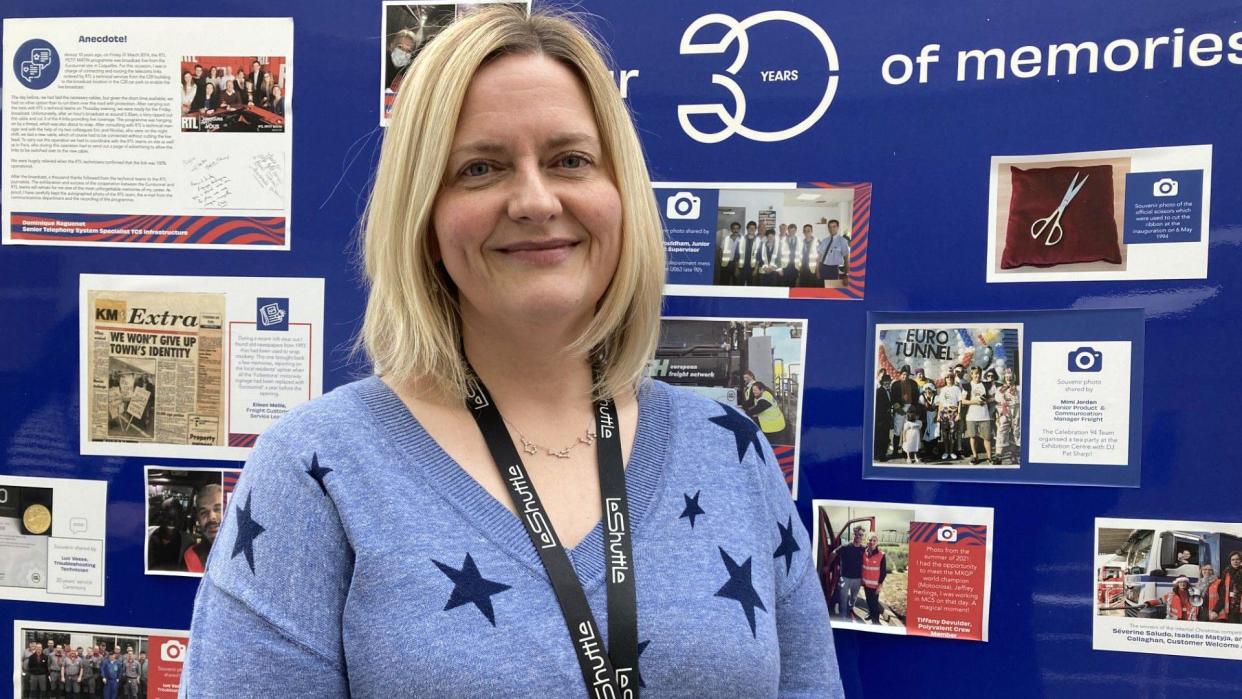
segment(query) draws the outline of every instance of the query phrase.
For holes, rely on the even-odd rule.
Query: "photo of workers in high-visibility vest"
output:
[[[1094,648],[1099,649],[1219,658],[1242,659],[1242,577],[1242,524],[1230,523],[1098,518],[1096,524]]]
[[[662,319],[660,340],[648,373],[651,378],[690,388],[749,417],[770,445],[790,487],[796,498],[799,428],[801,412],[806,320],[783,320],[666,317]]]
[[[992,509],[815,499],[814,503],[814,560],[834,628],[897,634],[986,641],[990,580]]]

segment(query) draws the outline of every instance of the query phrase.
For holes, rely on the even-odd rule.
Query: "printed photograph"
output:
[[[27,588],[43,590],[47,588],[49,542],[54,513],[52,488],[11,486],[0,482],[0,588]]]
[[[13,696],[36,699],[65,697],[168,698],[176,697],[188,644],[188,632],[19,620],[15,622],[15,662]]]
[[[506,4],[529,11],[530,3],[501,0],[477,2],[442,2],[435,0],[415,1],[384,1],[381,35],[384,39],[381,43],[382,58],[381,83],[381,125],[387,125],[395,99],[405,75],[423,47],[455,20],[485,6],[493,4]]]
[[[816,499],[811,502],[814,519],[812,535],[814,561],[828,607],[832,628],[865,632],[979,641],[988,640],[993,512],[990,508],[961,507],[902,503]]]
[[[878,466],[995,468],[1016,468],[1020,466],[1022,424],[1022,347],[1021,324],[981,325],[909,324],[903,325],[877,324],[875,342],[876,374],[874,378],[873,463]]]
[[[861,506],[821,505],[816,508],[817,543],[816,556],[817,569],[833,620],[847,623],[879,625],[906,628],[909,567],[909,540],[910,524],[915,518],[914,510]]]
[[[1089,271],[1097,269],[1125,269],[1124,213],[1126,178],[1132,166],[1129,158],[1081,159],[1033,163],[996,162],[998,184],[996,229],[1002,249],[999,270],[1020,268],[1039,269],[1056,268],[1061,271]]]
[[[287,58],[279,56],[182,56],[179,76],[182,132],[252,132],[283,133],[287,101]]]
[[[100,606],[105,604],[106,557],[105,552],[107,481],[0,475],[0,600]]]
[[[1096,582],[1096,607],[1098,615],[1204,623],[1242,624],[1242,527],[1234,527],[1227,531],[1210,531],[1178,527],[1176,522],[1169,522],[1167,529],[1100,528],[1097,533]]]
[[[147,507],[145,549],[146,573],[201,577],[210,551],[222,523],[222,517],[241,471],[234,469],[171,469],[147,466],[146,471]]]
[[[1167,655],[1242,660],[1242,524],[1198,521],[1099,518],[1095,519],[1093,645],[1094,649]]]
[[[986,278],[989,283],[1206,278],[1212,148],[1209,144],[1084,152],[1025,155],[994,155],[990,161]]]
[[[156,359],[108,357],[109,370],[108,381],[108,436],[112,438],[140,441],[150,441],[154,438],[155,383]]]
[[[738,409],[753,420],[771,444],[790,488],[796,489],[805,346],[806,320],[776,320],[667,317],[662,319],[660,340],[648,373],[650,377],[670,384],[687,387],[711,399]]]
[[[853,236],[853,214],[855,191],[851,188],[803,188],[783,190],[720,190],[716,212],[716,265],[713,284],[721,286],[759,286],[813,288],[845,288],[849,283]],[[668,208],[676,210],[694,205],[686,195],[683,199],[670,198]]]

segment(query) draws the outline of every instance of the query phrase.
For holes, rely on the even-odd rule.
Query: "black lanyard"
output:
[[[635,699],[639,696],[636,594],[632,555],[630,523],[617,415],[614,401],[606,399],[594,402],[597,456],[606,542],[605,547],[609,643],[606,649],[583,588],[529,478],[523,462],[488,391],[476,377],[469,382],[466,406],[478,425],[527,532],[547,572],[563,615],[589,697],[624,699]]]

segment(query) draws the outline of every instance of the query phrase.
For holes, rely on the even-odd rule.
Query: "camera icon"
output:
[[[184,662],[186,650],[186,644],[175,639],[170,639],[163,642],[160,646],[160,657],[162,661],[173,662]]]
[[[1179,184],[1177,180],[1166,177],[1161,178],[1154,182],[1153,187],[1153,197],[1168,197],[1177,196],[1179,191]]]
[[[680,191],[668,197],[666,204],[666,218],[671,219],[682,220],[699,218],[701,199],[690,192]]]
[[[1102,369],[1102,353],[1089,346],[1083,346],[1072,351],[1068,354],[1067,363],[1067,368],[1069,372],[1100,372]]]
[[[958,532],[954,527],[947,525],[943,525],[936,532],[937,541],[943,543],[955,543],[958,539]]]

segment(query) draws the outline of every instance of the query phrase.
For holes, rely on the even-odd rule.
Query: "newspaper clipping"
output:
[[[222,331],[225,309],[224,294],[89,291],[90,309],[90,440],[95,441],[149,442],[183,445],[214,446],[222,444],[223,370]]]
[[[81,275],[81,306],[82,454],[243,460],[263,430],[291,409],[321,393],[322,361],[323,280],[298,278]]]
[[[289,18],[175,17],[5,18],[3,41],[5,68],[0,146],[0,239],[4,244],[185,249],[289,250],[292,166],[293,21]]]

